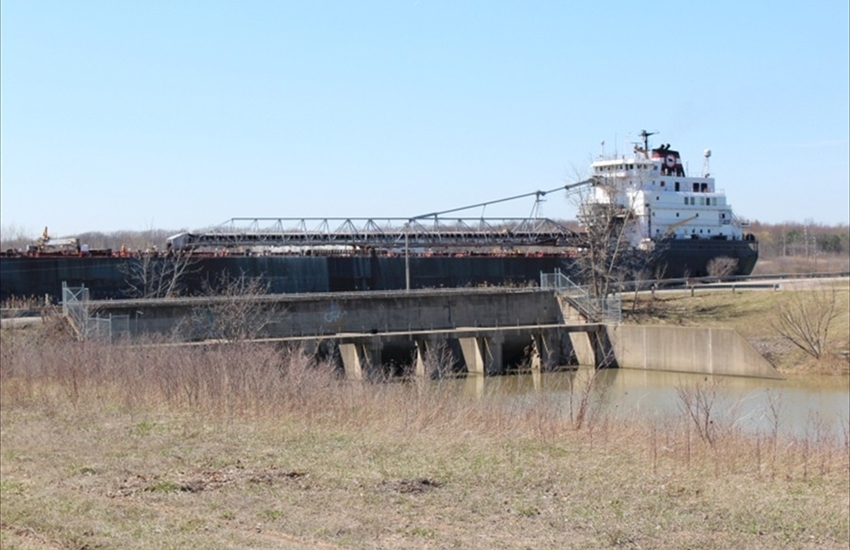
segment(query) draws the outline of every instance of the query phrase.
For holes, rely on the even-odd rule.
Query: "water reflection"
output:
[[[463,394],[469,397],[504,397],[512,404],[517,400],[544,399],[557,405],[568,403],[571,390],[574,397],[587,389],[603,414],[615,419],[628,417],[649,418],[679,413],[678,388],[716,380],[719,386],[717,408],[718,413],[731,416],[737,426],[750,431],[771,429],[774,420],[770,410],[770,395],[781,405],[778,416],[780,432],[799,435],[812,430],[815,422],[842,438],[850,425],[850,376],[810,376],[776,380],[736,377],[712,377],[699,374],[677,373],[628,369],[605,369],[594,374],[589,368],[576,371],[528,374],[499,377],[472,376],[460,381]]]

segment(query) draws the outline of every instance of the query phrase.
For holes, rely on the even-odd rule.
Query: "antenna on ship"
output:
[[[705,149],[703,153],[704,158],[703,173],[703,177],[709,177],[710,174],[709,169],[709,160],[711,156],[711,149]]]
[[[649,132],[644,129],[639,134],[643,141],[643,151],[647,158],[649,158],[649,146],[648,141],[649,137],[658,133],[659,132]]]

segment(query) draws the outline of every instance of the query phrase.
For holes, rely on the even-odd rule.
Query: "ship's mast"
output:
[[[647,158],[649,158],[649,148],[648,141],[649,137],[656,134],[658,132],[648,132],[645,130],[641,130],[640,136],[643,140],[643,151]]]

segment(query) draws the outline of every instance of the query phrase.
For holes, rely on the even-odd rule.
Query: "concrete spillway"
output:
[[[424,364],[429,353],[437,349],[450,349],[463,373],[486,375],[501,374],[512,368],[549,369],[571,364],[778,378],[775,369],[735,332],[727,329],[609,325],[588,321],[564,297],[546,289],[482,289],[426,290],[407,292],[380,292],[159,300],[123,300],[91,302],[87,310],[103,318],[123,319],[128,333],[136,335],[156,333],[174,336],[202,345],[224,344],[227,323],[243,323],[238,313],[246,308],[263,315],[250,337],[258,341],[299,344],[314,352],[329,344],[337,350],[348,377],[361,378],[385,365],[393,354],[410,363],[410,372],[427,376]]]

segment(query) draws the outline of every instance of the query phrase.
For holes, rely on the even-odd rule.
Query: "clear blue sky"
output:
[[[447,1],[121,0],[1,0],[1,226],[38,234],[46,224],[55,236],[94,231],[201,228],[235,217],[405,217],[562,185],[584,175],[603,138],[608,149],[626,150],[642,128],[661,132],[654,139],[681,151],[692,172],[701,170],[703,149],[712,149],[712,172],[738,214],[751,220],[847,223],[850,216],[850,105],[848,0],[665,2]],[[576,208],[564,198],[550,197],[542,213],[551,218],[574,218]],[[524,201],[486,210],[485,215],[528,215],[532,205]]]

